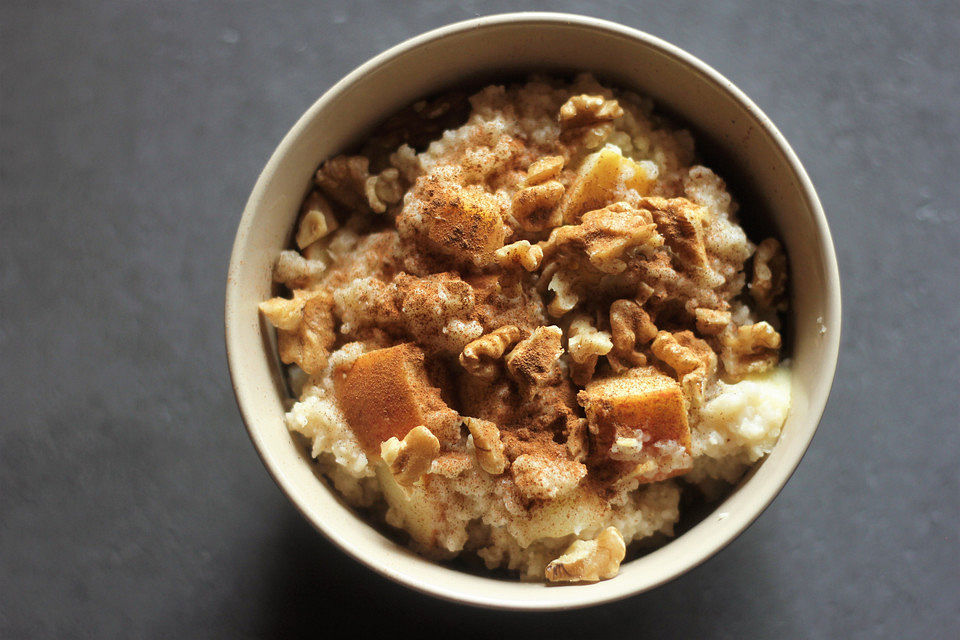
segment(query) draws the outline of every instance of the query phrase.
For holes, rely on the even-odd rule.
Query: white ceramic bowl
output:
[[[744,530],[776,496],[800,461],[814,433],[828,397],[836,365],[840,333],[840,282],[830,232],[815,191],[793,151],[768,118],[728,80],[689,54],[653,36],[610,22],[565,14],[519,13],[480,18],[437,29],[409,40],[373,58],[345,77],[313,104],[280,143],[256,183],[240,222],[229,268],[225,314],[228,361],[237,400],[250,435],[269,472],[305,517],[342,549],[375,570],[414,589],[459,602],[506,609],[547,610],[585,606],[618,599],[660,585],[706,560]],[[391,541],[351,511],[316,475],[307,452],[296,444],[283,423],[285,393],[272,333],[258,317],[257,304],[271,295],[271,268],[280,250],[286,246],[302,200],[321,161],[339,152],[385,117],[424,96],[476,76],[496,77],[533,70],[588,70],[619,85],[645,94],[695,127],[699,142],[706,139],[735,162],[737,172],[748,177],[752,198],[764,208],[785,243],[792,270],[793,359],[792,408],[776,448],[712,514],[658,550],[623,565],[617,578],[595,584],[557,587],[471,575],[425,560]]]

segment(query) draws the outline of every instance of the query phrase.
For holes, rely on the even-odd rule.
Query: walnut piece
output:
[[[567,350],[572,360],[571,367],[571,379],[579,386],[585,386],[592,378],[599,357],[607,355],[613,348],[610,332],[597,330],[590,317],[586,315],[579,315],[571,321],[568,331],[568,343]]]
[[[659,233],[663,236],[665,243],[677,257],[678,270],[687,271],[703,278],[709,273],[709,265],[705,247],[701,220],[702,214],[699,206],[684,198],[675,198],[650,197],[641,199],[639,207],[649,211]]]
[[[558,270],[549,280],[547,290],[554,292],[554,297],[548,305],[547,309],[550,315],[558,318],[570,311],[577,305],[580,299],[566,273]]]
[[[784,295],[786,286],[787,274],[786,257],[779,242],[773,238],[767,238],[758,245],[755,253],[753,267],[753,275],[749,289],[751,295],[761,307],[780,310],[785,307]]]
[[[526,186],[533,186],[553,179],[557,177],[562,169],[564,164],[564,160],[563,156],[546,156],[539,159],[530,165],[527,171]]]
[[[646,365],[646,357],[638,348],[647,344],[656,337],[658,331],[649,315],[636,301],[625,299],[614,301],[610,308],[609,317],[611,329],[614,356],[619,360],[633,366],[641,366]]]
[[[694,336],[692,332],[688,330],[675,333],[664,331],[658,333],[651,346],[653,354],[672,368],[677,374],[687,400],[695,407],[702,406],[706,382],[716,372],[717,356],[706,342]]]
[[[516,266],[520,266],[527,271],[533,271],[540,267],[543,256],[543,251],[539,246],[530,244],[528,240],[522,240],[505,246],[494,252],[494,256],[499,266],[505,269]]]
[[[649,212],[637,209],[625,203],[621,202],[583,214],[579,224],[563,226],[553,230],[548,240],[540,243],[546,259],[572,259],[585,254],[590,266],[603,273],[610,274],[621,274],[627,267],[627,260],[635,251],[650,250],[662,245],[663,241],[659,234]]]
[[[363,156],[338,156],[323,163],[315,175],[315,182],[325,195],[349,210],[366,212],[370,210],[367,198],[367,181],[369,177],[369,159]]]
[[[370,208],[377,213],[385,213],[388,205],[398,203],[403,195],[404,189],[400,181],[400,175],[397,168],[388,168],[378,175],[369,177],[365,182],[365,194]]]
[[[534,387],[554,382],[559,374],[558,361],[563,352],[563,348],[561,344],[562,330],[556,326],[540,326],[535,329],[530,336],[519,342],[505,358],[505,364],[510,375],[516,380],[529,386]]]
[[[410,430],[402,441],[394,436],[381,444],[380,452],[381,457],[388,466],[398,484],[402,487],[410,487],[420,479],[430,468],[434,460],[439,456],[440,444],[436,436],[424,426],[420,425]]]
[[[735,379],[739,379],[749,374],[763,372],[776,365],[779,359],[779,351],[781,344],[781,335],[766,321],[734,328],[730,326],[721,337],[721,360],[727,375]]]
[[[621,563],[625,556],[626,547],[623,537],[616,527],[610,526],[603,530],[594,541],[578,540],[571,544],[561,556],[548,564],[545,571],[546,579],[552,582],[592,582],[611,578],[617,575]]]
[[[297,246],[302,250],[326,236],[337,228],[338,224],[330,205],[317,191],[313,191],[304,202],[303,213],[296,237]]]
[[[719,335],[731,321],[731,312],[698,307],[695,311],[695,317],[697,330],[704,335]]]
[[[558,119],[562,128],[569,129],[610,121],[623,115],[623,111],[616,99],[606,99],[602,96],[583,94],[569,98],[561,107],[559,111]]]
[[[464,421],[472,437],[478,463],[483,470],[492,475],[501,475],[509,464],[505,455],[505,446],[500,436],[500,431],[494,423],[481,419],[465,417]]]
[[[286,364],[295,363],[308,374],[318,374],[326,364],[330,348],[335,343],[334,322],[332,311],[332,298],[328,292],[313,292],[301,289],[295,289],[292,299],[274,298],[260,304],[259,308],[267,319],[277,328],[278,348],[281,359]]]
[[[520,226],[527,231],[540,231],[558,226],[562,221],[558,207],[564,195],[564,187],[558,180],[550,180],[539,184],[525,187],[517,192],[514,196],[511,208],[511,214]]]
[[[483,379],[494,379],[498,373],[498,362],[503,356],[507,349],[516,343],[520,337],[520,330],[515,325],[508,325],[499,328],[471,342],[465,346],[459,357],[459,361],[462,367],[473,375]]]

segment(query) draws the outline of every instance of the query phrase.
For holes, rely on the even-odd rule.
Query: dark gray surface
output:
[[[439,634],[541,637],[747,637],[954,638],[960,614],[958,525],[960,197],[960,6],[956,3],[778,3],[744,2],[551,3],[549,7],[609,18],[657,34],[709,62],[755,99],[789,138],[818,188],[834,232],[844,286],[844,330],[841,360],[830,403],[811,449],[785,491],[749,531],[708,563],[667,586],[617,604],[577,612],[541,615],[491,613],[442,603],[395,586],[337,552],[296,514],[262,468],[240,422],[226,373],[221,312],[228,253],[243,204],[263,163],[290,125],[334,81],[378,51],[426,29],[479,14],[516,9],[515,3],[242,4],[5,2],[0,9],[2,176],[0,231],[0,637],[321,637],[342,630],[396,633],[406,627]]]

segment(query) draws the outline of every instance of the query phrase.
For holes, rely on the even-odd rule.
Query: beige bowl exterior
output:
[[[240,222],[229,268],[225,310],[227,355],[236,397],[249,434],[271,475],[304,516],[343,550],[380,573],[416,589],[454,601],[502,609],[547,610],[573,608],[615,600],[653,588],[705,561],[741,533],[777,495],[800,461],[813,436],[827,400],[837,361],[840,333],[840,285],[835,255],[827,222],[815,192],[795,154],[768,118],[735,86],[698,59],[653,36],[613,23],[567,14],[519,13],[479,18],[426,33],[386,51],[349,74],[312,105],[280,143],[256,183]],[[308,454],[293,441],[284,424],[284,393],[272,333],[258,317],[257,304],[271,295],[271,266],[289,238],[302,199],[320,162],[335,154],[396,110],[434,91],[473,77],[536,70],[587,70],[646,95],[688,121],[737,162],[740,174],[749,176],[757,195],[785,242],[792,268],[793,357],[792,408],[775,450],[710,516],[660,549],[623,565],[617,578],[595,584],[556,587],[470,575],[423,559],[387,539],[355,514],[315,475]]]

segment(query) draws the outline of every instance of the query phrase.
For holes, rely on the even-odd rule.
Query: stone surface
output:
[[[517,9],[514,2],[146,3],[3,3],[0,7],[0,301],[0,638],[160,637],[221,638],[317,636],[348,629],[363,635],[435,623],[437,633],[530,637],[583,636],[850,638],[951,637],[960,616],[958,509],[960,277],[960,152],[960,4],[950,2],[674,2],[554,2],[537,5],[613,19],[664,37],[715,66],[758,102],[791,141],[819,190],[834,233],[843,278],[845,311],[842,355],[832,398],[810,451],[783,493],[746,533],[706,564],[653,592],[600,608],[547,615],[492,614],[430,599],[388,582],[340,553],[300,518],[266,474],[241,425],[228,380],[222,336],[222,299],[229,248],[246,198],[267,156],[301,112],[337,79],[375,53],[426,29],[481,14]]]

